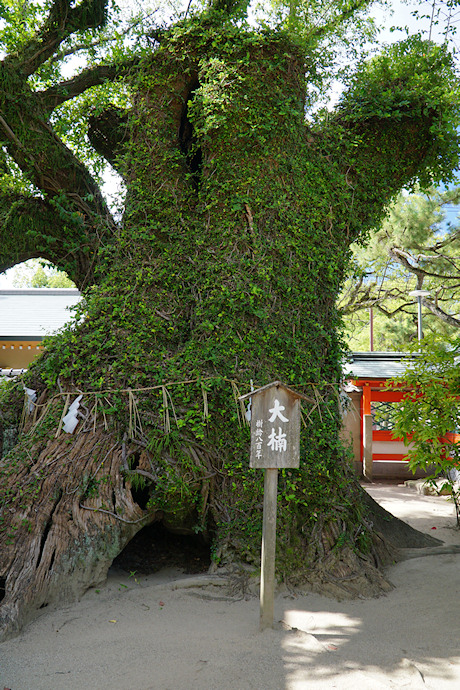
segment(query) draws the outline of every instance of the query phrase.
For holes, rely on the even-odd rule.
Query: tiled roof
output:
[[[386,379],[401,375],[405,372],[409,357],[414,356],[403,352],[361,352],[357,353],[352,353],[351,361],[347,361],[343,368],[344,374],[346,378],[361,379]]]
[[[64,288],[55,289],[51,288],[19,289],[0,289],[0,339],[40,339],[57,331],[71,319],[72,315],[68,308],[78,303],[82,299],[78,289]]]

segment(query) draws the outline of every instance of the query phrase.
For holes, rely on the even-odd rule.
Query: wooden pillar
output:
[[[363,414],[366,415],[370,415],[371,413],[371,388],[369,384],[364,384],[363,387]]]
[[[363,388],[363,476],[371,482],[373,477],[372,464],[372,427],[373,421],[371,411],[371,389],[370,385],[364,385]]]
[[[363,415],[363,471],[364,477],[370,481],[372,481],[373,476],[372,467],[373,460],[372,459],[372,432],[373,420],[372,415],[367,415]]]
[[[274,616],[275,574],[276,530],[277,496],[278,474],[278,469],[265,469],[264,486],[263,525],[261,557],[260,611],[260,629],[261,631],[269,627],[273,629]]]

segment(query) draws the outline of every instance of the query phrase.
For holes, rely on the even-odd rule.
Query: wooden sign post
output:
[[[264,485],[263,523],[261,558],[260,613],[260,631],[273,626],[274,615],[276,529],[278,468],[298,468],[300,455],[300,400],[306,397],[276,381],[239,398],[242,402],[251,397],[251,441],[250,468],[265,468]]]

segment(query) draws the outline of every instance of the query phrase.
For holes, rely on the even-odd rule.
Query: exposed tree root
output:
[[[443,543],[430,535],[420,532],[401,520],[400,520],[387,511],[381,506],[365,491],[363,499],[370,513],[373,528],[382,535],[384,539],[391,543],[391,545],[397,549],[412,548],[419,548],[439,546]]]
[[[0,576],[5,582],[5,594],[0,606],[0,627],[3,636],[16,633],[36,610],[52,604],[75,599],[90,587],[103,581],[113,560],[139,529],[158,518],[156,514],[144,512],[136,502],[129,481],[125,480],[120,471],[122,450],[110,433],[100,428],[96,432],[78,434],[69,447],[67,434],[61,435],[49,442],[36,456],[31,453],[30,463],[23,460],[16,473],[9,474],[10,497],[1,535]]]
[[[2,480],[8,484],[1,512],[0,543],[0,639],[16,634],[38,609],[77,599],[89,588],[103,582],[114,559],[141,528],[155,521],[162,521],[166,528],[185,531],[192,522],[185,511],[174,515],[147,502],[153,494],[161,472],[144,444],[118,438],[104,423],[93,420],[72,437],[60,430],[60,408],[56,400],[56,411],[51,404],[44,406],[42,417],[29,419],[16,449],[3,461]],[[362,596],[371,597],[389,591],[391,586],[382,571],[386,565],[409,555],[402,548],[438,545],[439,541],[419,533],[386,512],[365,494],[374,528],[369,530],[372,540],[370,551],[363,556],[343,538],[346,532],[343,521],[325,523],[319,520],[308,540],[305,562],[313,564],[307,572],[303,569],[289,576],[289,583],[337,598]],[[222,485],[228,486],[228,479],[211,451],[191,445],[186,451],[193,464],[184,469],[170,457],[172,464],[195,489],[193,495],[201,497],[198,505],[194,499],[190,508],[195,523],[209,511],[224,514]],[[41,435],[40,424],[46,425],[47,414],[55,426]],[[237,559],[245,551],[234,546]],[[140,486],[134,480],[140,477],[148,482]],[[231,562],[231,547],[223,561]],[[254,505],[252,510],[261,510],[260,505]]]
[[[400,561],[428,556],[432,556],[450,554],[460,554],[460,545],[445,545],[447,546],[429,547],[415,549],[415,548],[400,549],[398,553],[398,559]]]

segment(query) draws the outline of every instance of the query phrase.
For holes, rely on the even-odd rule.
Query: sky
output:
[[[379,25],[383,27],[379,35],[379,43],[391,43],[405,38],[408,33],[404,30],[392,30],[391,26],[406,27],[410,34],[420,30],[428,37],[432,7],[432,2],[417,2],[397,0],[390,0],[391,11],[377,7],[372,12]],[[0,275],[0,289],[7,289],[13,287],[12,282],[14,268]],[[446,222],[455,223],[460,212],[460,206],[452,205],[446,208]],[[434,27],[431,36],[433,40],[442,40],[439,31]],[[429,18],[417,19],[411,14],[415,9],[421,14],[425,14]],[[106,191],[110,196],[114,188],[114,180],[109,180]],[[439,23],[441,27],[446,25],[446,16],[439,16]],[[460,51],[460,38],[457,45],[454,36],[452,40],[454,46]],[[457,18],[457,23],[460,18],[460,11]]]

